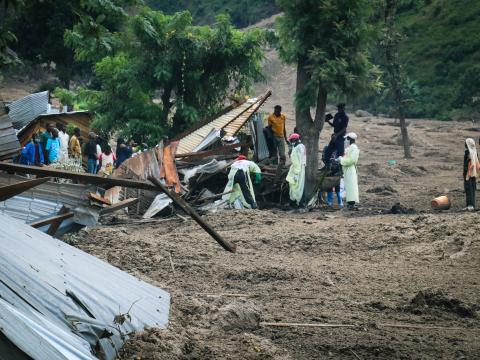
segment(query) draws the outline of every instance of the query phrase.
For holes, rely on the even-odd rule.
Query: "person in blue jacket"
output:
[[[43,150],[38,138],[37,134],[34,134],[31,141],[22,149],[20,159],[21,164],[25,165],[44,166],[44,159]]]

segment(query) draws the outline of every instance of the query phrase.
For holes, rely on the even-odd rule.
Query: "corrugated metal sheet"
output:
[[[0,215],[0,288],[0,332],[25,354],[35,359],[94,359],[93,355],[113,359],[130,333],[142,330],[147,326],[166,328],[168,321],[170,295],[166,292],[142,281],[84,252],[5,215]]]
[[[63,205],[71,209],[75,216],[73,220],[80,225],[93,226],[97,223],[99,209],[91,207],[88,197],[88,193],[96,191],[96,186],[87,185],[64,183],[50,181],[45,183],[38,185],[26,191],[19,195],[0,203],[0,213],[9,215],[13,217],[28,223],[50,216],[57,213]],[[0,173],[0,185],[8,185],[27,180],[25,177]]]
[[[11,158],[21,147],[14,128],[13,127],[9,115],[5,114],[0,116],[0,159],[4,159]]]
[[[15,129],[20,129],[27,125],[35,119],[41,114],[46,113],[48,108],[48,102],[49,94],[47,90],[43,92],[35,93],[27,96],[18,100],[14,101],[8,105],[10,118]]]
[[[250,128],[253,139],[254,148],[258,161],[262,160],[269,157],[269,153],[268,148],[265,137],[263,131],[263,122],[264,114],[257,112],[252,118],[250,122]]]
[[[264,102],[270,95],[270,93],[265,94],[267,95],[261,97],[249,100],[252,102],[251,106],[243,113],[228,124],[223,128],[226,133],[225,136],[233,136],[237,134],[239,130],[240,130],[256,111],[258,111],[261,106]]]
[[[270,91],[261,97],[250,100],[214,120],[179,140],[179,145],[177,150],[177,154],[184,154],[194,152],[194,149],[214,130],[225,130],[227,135],[234,136],[248,120],[252,116],[254,112],[258,110],[263,103],[271,94]]]

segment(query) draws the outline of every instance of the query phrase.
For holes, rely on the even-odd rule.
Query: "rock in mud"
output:
[[[407,308],[412,312],[416,314],[421,314],[438,311],[453,313],[462,317],[476,317],[476,312],[474,306],[470,306],[458,299],[450,297],[441,290],[429,290],[423,290],[417,293],[415,297],[412,299],[410,304]]]
[[[413,214],[416,212],[415,209],[411,208],[407,208],[401,205],[400,203],[397,203],[393,205],[389,213],[394,214]]]
[[[232,304],[229,304],[219,309],[219,312],[217,322],[220,327],[225,331],[246,332],[258,329],[261,318],[260,311],[256,307],[251,304],[245,303],[236,303]]]
[[[374,193],[384,195],[390,195],[397,192],[394,188],[388,185],[381,185],[383,186],[378,186],[367,190],[367,193]]]

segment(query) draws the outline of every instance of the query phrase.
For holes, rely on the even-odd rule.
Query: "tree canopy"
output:
[[[219,16],[212,27],[192,25],[192,17],[187,11],[169,15],[144,7],[136,15],[128,17],[123,32],[115,34],[106,31],[104,36],[96,36],[90,40],[81,23],[66,35],[67,43],[73,47],[76,57],[95,62],[94,69],[97,90],[90,93],[93,98],[93,109],[98,114],[95,126],[105,131],[120,131],[146,142],[156,142],[161,135],[178,133],[200,118],[214,114],[220,110],[227,95],[246,92],[253,81],[261,79],[262,47],[266,36],[260,29],[242,32],[234,29],[227,16]],[[98,60],[98,53],[106,56]]]
[[[306,188],[305,192],[309,199],[314,193],[318,164],[318,140],[324,124],[325,109],[328,95],[333,93],[348,94],[358,93],[379,86],[379,74],[375,66],[371,64],[368,57],[370,45],[373,39],[373,27],[368,23],[373,9],[372,2],[367,0],[277,0],[278,4],[285,14],[277,20],[280,55],[283,61],[297,65],[297,83],[295,99],[296,109],[296,123],[307,149]],[[316,107],[315,117],[311,116],[310,108]]]

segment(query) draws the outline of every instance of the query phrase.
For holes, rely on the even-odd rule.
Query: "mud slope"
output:
[[[167,289],[173,296],[170,328],[164,331],[152,329],[129,342],[120,358],[125,359],[359,359],[476,359],[480,353],[479,295],[480,291],[480,215],[461,212],[464,202],[461,177],[463,154],[463,137],[478,136],[467,123],[446,123],[432,120],[412,121],[409,127],[414,144],[414,160],[402,160],[397,128],[389,118],[352,118],[352,129],[358,133],[361,156],[359,167],[362,208],[357,213],[322,208],[306,214],[291,214],[279,211],[230,211],[209,215],[207,220],[224,236],[238,244],[238,253],[234,255],[225,252],[192,221],[182,222],[175,220],[151,224],[105,226],[83,232],[75,239],[77,246],[147,281]],[[260,322],[351,324],[355,327],[329,328],[276,328],[261,326]],[[454,201],[452,209],[443,213],[434,213],[429,209],[431,197],[448,192]],[[397,201],[413,213],[406,215],[386,214]],[[413,325],[419,328],[389,327],[393,324]],[[387,160],[396,160],[395,166],[388,165]]]

